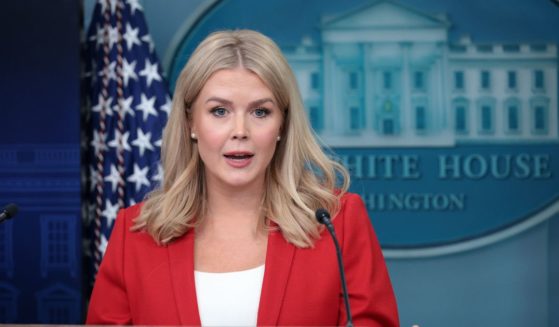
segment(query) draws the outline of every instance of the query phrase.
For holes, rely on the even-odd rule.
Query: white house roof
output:
[[[390,0],[381,0],[359,7],[348,12],[334,17],[323,17],[321,26],[323,30],[360,29],[386,29],[403,28],[410,29],[425,28],[429,29],[438,28],[447,29],[450,25],[449,21],[444,17],[435,16],[424,13]]]

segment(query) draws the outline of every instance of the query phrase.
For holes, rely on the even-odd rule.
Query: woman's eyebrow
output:
[[[261,99],[254,101],[250,103],[250,106],[253,107],[259,106],[269,102],[275,105],[275,103],[273,99],[269,98],[265,98]]]
[[[259,106],[269,102],[275,105],[275,101],[271,98],[264,98],[262,99],[256,100],[249,103],[249,106],[252,107]],[[206,103],[211,102],[216,102],[221,103],[227,105],[233,105],[232,101],[223,98],[217,97],[210,97],[205,101]]]
[[[205,101],[206,103],[211,102],[217,102],[228,105],[232,105],[232,102],[226,99],[218,97],[210,97]]]

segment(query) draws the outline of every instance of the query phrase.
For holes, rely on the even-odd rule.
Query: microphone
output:
[[[341,250],[337,239],[333,225],[331,221],[329,212],[325,208],[320,208],[316,210],[315,215],[319,223],[325,225],[331,236],[335,246],[337,255],[339,272],[340,272],[343,294],[347,317],[347,327],[353,327],[352,317],[351,313],[350,306],[347,289],[347,285],[345,277]]]
[[[18,212],[18,206],[12,203],[4,207],[0,212],[0,223],[15,216]]]

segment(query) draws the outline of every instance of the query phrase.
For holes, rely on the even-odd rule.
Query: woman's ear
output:
[[[196,129],[193,123],[192,119],[190,119],[187,123],[189,127],[190,133],[190,138],[193,140],[197,140],[197,134]]]

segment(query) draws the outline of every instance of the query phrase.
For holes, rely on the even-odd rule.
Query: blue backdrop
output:
[[[76,1],[58,1],[55,6],[51,1],[27,0],[3,3],[0,12],[0,30],[4,31],[0,59],[0,123],[0,207],[12,202],[19,204],[19,213],[13,220],[0,224],[0,323],[80,323],[82,318],[80,175],[80,100],[79,96],[80,80],[80,3]]]

